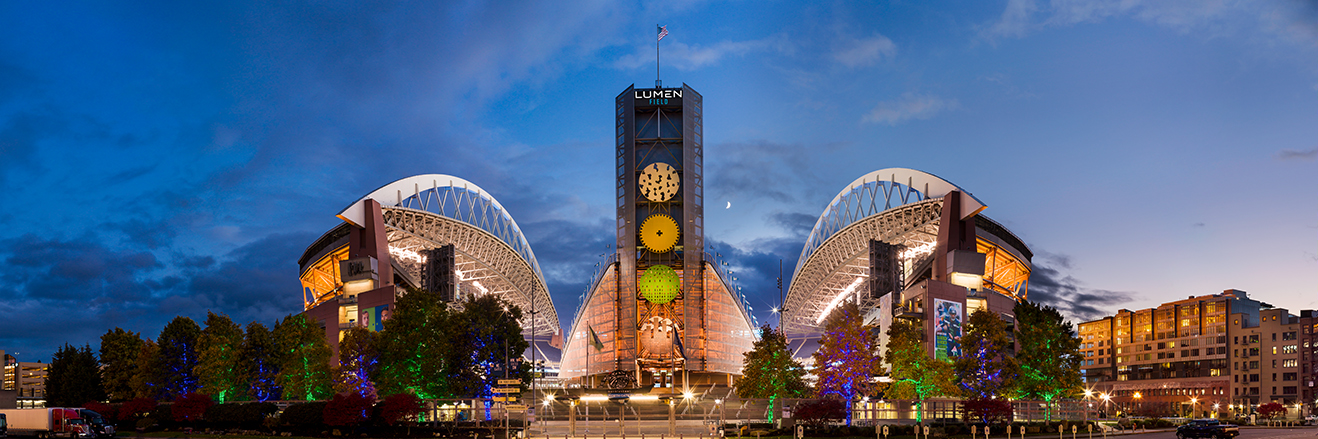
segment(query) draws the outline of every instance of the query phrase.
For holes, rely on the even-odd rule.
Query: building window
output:
[[[1297,373],[1283,373],[1283,381],[1296,381],[1298,377],[1297,378]]]
[[[1293,332],[1287,332],[1283,333],[1283,340],[1293,340],[1297,339],[1297,333],[1292,331]]]
[[[1283,394],[1289,395],[1293,395],[1297,393],[1297,387],[1293,386],[1285,386],[1287,387],[1283,387]]]
[[[1282,367],[1292,368],[1294,367],[1298,367],[1298,360],[1294,359],[1287,359],[1282,361]],[[1275,364],[1275,359],[1274,362]]]

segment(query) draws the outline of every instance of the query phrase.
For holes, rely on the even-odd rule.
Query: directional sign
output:
[[[509,405],[505,405],[505,409],[509,411],[524,411],[528,408],[526,407],[528,406],[519,404],[513,405],[515,404],[511,404]]]
[[[497,387],[492,389],[492,392],[498,394],[521,393],[521,389],[514,387]]]
[[[496,396],[492,398],[494,402],[516,402],[518,397],[516,396]]]
[[[509,385],[521,385],[521,379],[499,379],[497,381],[498,385],[504,386]]]

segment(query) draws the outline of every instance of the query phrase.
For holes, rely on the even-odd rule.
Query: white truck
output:
[[[78,410],[69,408],[35,408],[33,409],[8,409],[0,410],[0,414],[5,415],[9,434],[15,436],[34,436],[38,438],[65,437],[72,438],[88,438],[95,437],[90,428],[80,416]]]

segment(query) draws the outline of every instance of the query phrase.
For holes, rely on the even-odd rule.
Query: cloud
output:
[[[726,58],[741,56],[773,48],[780,42],[778,36],[757,40],[735,41],[726,40],[707,45],[689,45],[679,41],[661,42],[659,55],[662,67],[671,67],[686,71],[690,71],[716,64]],[[638,45],[632,54],[621,57],[613,63],[615,68],[626,70],[653,67],[655,60],[655,47],[651,45]]]
[[[873,37],[858,39],[846,39],[836,44],[832,55],[834,60],[848,67],[858,67],[872,64],[885,57],[890,58],[896,54],[897,47],[889,38],[877,34]]]
[[[833,148],[837,145],[810,145],[779,143],[763,140],[742,142],[732,142],[716,145],[711,148],[720,151],[717,161],[706,161],[708,169],[705,189],[712,195],[708,199],[722,200],[729,199],[753,200],[764,199],[787,203],[795,201],[798,194],[809,193],[801,188],[818,187],[818,176],[805,170],[814,168],[809,164],[819,159],[821,150]]]
[[[954,99],[948,100],[936,97],[906,93],[900,99],[880,102],[869,113],[864,116],[862,120],[869,123],[881,123],[894,126],[910,120],[927,120],[942,111],[959,108],[959,102]]]
[[[1052,254],[1042,254],[1035,259],[1029,282],[1029,300],[1054,307],[1070,318],[1080,322],[1092,320],[1113,314],[1118,307],[1133,300],[1137,293],[1087,288],[1078,279],[1053,267],[1058,266],[1069,269],[1071,264],[1068,257]]]
[[[154,336],[170,318],[179,315],[200,319],[208,309],[226,313],[238,322],[259,321],[267,323],[285,315],[302,311],[296,261],[315,234],[293,233],[268,235],[224,254],[221,258],[182,255],[160,260],[152,252],[107,246],[99,236],[87,235],[69,239],[49,238],[30,234],[0,241],[0,262],[8,268],[0,272],[0,281],[7,285],[6,307],[0,307],[0,343],[6,350],[24,352],[24,359],[43,360],[63,343],[96,345],[100,335],[116,326]]]
[[[1318,48],[1318,26],[1313,25],[1318,19],[1318,3],[1306,1],[1241,2],[1226,0],[1055,0],[1044,3],[1037,0],[1009,0],[1000,16],[993,22],[980,26],[979,37],[991,42],[1004,38],[1019,38],[1043,29],[1069,26],[1084,23],[1092,23],[1114,18],[1127,17],[1186,33],[1197,32],[1212,37],[1235,35],[1246,26],[1256,28],[1273,37]]]
[[[1311,160],[1318,159],[1318,148],[1315,148],[1301,151],[1286,149],[1281,151],[1277,154],[1277,158],[1281,160]]]

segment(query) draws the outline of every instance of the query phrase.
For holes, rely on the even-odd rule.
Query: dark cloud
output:
[[[1281,151],[1277,154],[1277,158],[1281,160],[1311,160],[1318,159],[1318,148],[1315,148],[1301,151],[1286,149]]]
[[[820,155],[819,149],[828,147],[776,143],[762,140],[761,141],[737,142],[715,145],[720,152],[715,160],[707,161],[708,172],[706,190],[711,193],[710,199],[743,199],[747,200],[764,199],[786,203],[798,201],[798,194],[815,193],[811,188],[820,187],[816,174],[808,171]]]
[[[802,244],[813,228],[819,217],[813,215],[798,213],[779,212],[768,215],[768,220],[769,224],[782,228],[793,236],[800,237]]]
[[[170,246],[179,233],[176,229],[166,224],[149,222],[142,220],[130,220],[122,222],[108,223],[105,227],[110,230],[121,232],[128,238],[127,245],[136,247],[138,246],[150,249],[155,249]]]
[[[1058,266],[1069,270],[1071,266],[1069,258],[1048,253],[1042,257],[1036,257],[1029,281],[1029,300],[1051,306],[1077,322],[1087,321],[1113,314],[1121,305],[1132,301],[1136,293],[1087,288],[1077,279],[1053,267]]]
[[[548,220],[520,224],[535,253],[558,313],[561,326],[567,331],[573,317],[573,313],[580,302],[579,296],[583,293],[593,279],[592,275],[606,256],[614,252],[612,245],[616,242],[615,231],[611,226],[612,220],[601,220],[593,222],[578,222],[563,220]]]
[[[23,112],[8,117],[0,131],[0,163],[0,187],[6,186],[9,174],[16,169],[25,169],[29,171],[33,171],[32,167],[38,166],[35,156],[41,141],[53,132],[63,130],[66,125],[60,119],[43,112]]]
[[[154,336],[168,320],[179,314],[200,320],[208,309],[226,313],[239,322],[258,321],[267,323],[285,315],[301,311],[296,261],[307,244],[317,237],[309,232],[268,235],[225,254],[218,263],[212,256],[177,256],[162,262],[152,252],[107,246],[96,235],[64,240],[27,235],[0,242],[0,262],[7,268],[0,272],[0,281],[9,286],[4,309],[0,309],[0,343],[6,350],[24,352],[24,360],[44,360],[62,343],[97,345],[99,336],[116,326]]]

